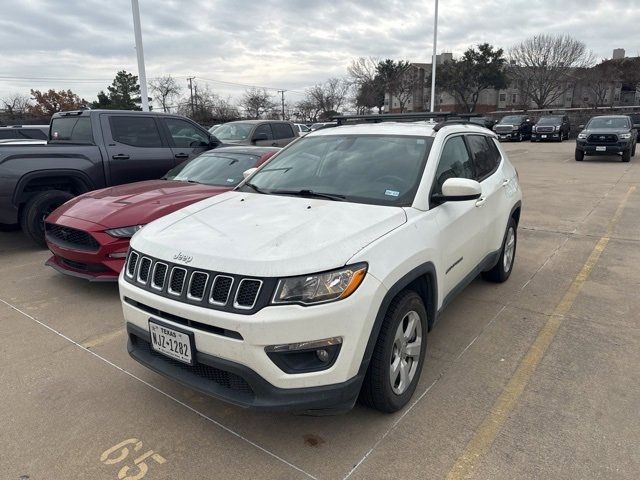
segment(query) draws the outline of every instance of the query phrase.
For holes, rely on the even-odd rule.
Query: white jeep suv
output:
[[[351,124],[312,132],[288,146],[254,172],[235,190],[189,206],[151,223],[133,237],[127,262],[119,281],[130,355],[145,366],[206,394],[246,407],[300,411],[339,411],[351,409],[358,397],[367,405],[388,413],[403,408],[415,391],[425,359],[427,334],[453,296],[478,275],[500,283],[509,277],[514,262],[521,197],[517,174],[492,132],[478,125],[449,122],[440,123],[418,122]]]

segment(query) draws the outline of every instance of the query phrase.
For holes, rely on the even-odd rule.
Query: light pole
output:
[[[138,0],[131,0],[133,16],[134,30],[137,56],[138,68],[141,95],[142,111],[149,111],[146,77],[144,59],[141,30],[139,9]]]
[[[432,55],[432,69],[431,88],[431,92],[430,109],[431,113],[435,112],[435,104],[436,64],[437,57],[436,53],[437,41],[437,33],[438,11],[438,0],[435,0],[434,26],[433,54]]]

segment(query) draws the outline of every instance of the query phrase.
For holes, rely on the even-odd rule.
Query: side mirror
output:
[[[217,148],[221,143],[214,135],[210,135],[209,138],[209,147],[212,148]]]
[[[462,178],[450,178],[445,181],[442,187],[442,194],[438,194],[434,195],[436,202],[443,203],[449,201],[461,201],[474,200],[480,198],[482,193],[482,187],[479,182],[470,179]]]
[[[254,133],[253,138],[252,136],[251,142],[254,143],[258,141],[264,141],[268,140],[268,136],[266,133],[262,132],[258,133]]]
[[[257,169],[258,168],[254,167],[248,169],[243,172],[243,178],[245,179],[252,175]]]

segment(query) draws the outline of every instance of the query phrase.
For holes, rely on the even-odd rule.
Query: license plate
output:
[[[596,151],[606,151],[606,146],[596,146]]]
[[[545,134],[541,135],[541,138],[545,139],[546,137],[547,139],[547,135],[543,135]]]
[[[507,137],[507,135],[500,135],[499,138],[502,139],[506,139]]]
[[[149,328],[152,348],[156,351],[164,355],[189,365],[193,365],[193,334],[175,329],[164,324],[160,324],[150,318],[149,323]]]

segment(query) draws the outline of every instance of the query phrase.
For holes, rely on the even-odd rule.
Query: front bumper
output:
[[[615,144],[611,144],[599,145],[591,143],[577,141],[576,148],[579,150],[584,151],[585,154],[590,155],[606,155],[610,154],[621,153],[631,148],[631,142],[618,142]]]
[[[358,289],[353,295],[341,301],[307,307],[296,305],[267,306],[249,316],[182,303],[144,290],[121,279],[119,283],[124,316],[129,334],[129,352],[134,359],[155,371],[208,395],[245,407],[296,411],[319,410],[345,410],[352,407],[358,395],[365,369],[361,368],[365,350],[376,315],[386,290],[373,276],[367,275]],[[342,345],[335,362],[324,370],[301,373],[286,373],[275,364],[264,350],[268,346],[317,340],[331,337],[342,337]],[[182,365],[150,349],[148,321],[151,317],[194,334],[196,368]]]
[[[65,216],[61,216],[54,223],[59,225],[81,230],[91,235],[99,244],[98,250],[90,251],[75,249],[69,246],[57,244],[47,238],[47,246],[54,255],[45,263],[61,273],[92,281],[103,282],[114,282],[118,280],[118,275],[124,266],[125,260],[124,256],[129,249],[129,238],[114,238],[104,232],[105,227],[94,223]],[[123,258],[114,258],[113,255],[120,256]]]
[[[497,135],[499,140],[518,140],[520,135],[522,132],[516,130],[516,131],[500,133],[496,132]],[[524,134],[522,134],[523,136],[524,138]]]
[[[561,132],[546,132],[542,133],[532,133],[531,136],[531,141],[542,141],[559,140],[561,137]]]

